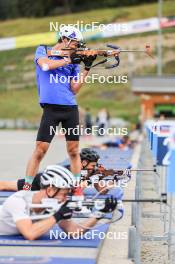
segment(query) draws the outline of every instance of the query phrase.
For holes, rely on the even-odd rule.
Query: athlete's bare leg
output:
[[[71,170],[74,175],[79,175],[80,177],[81,169],[81,161],[79,151],[79,141],[67,141],[67,150],[70,160]]]
[[[34,150],[30,159],[28,162],[26,171],[26,175],[34,177],[37,173],[38,172],[40,163],[44,157],[48,149],[50,144],[46,142],[37,141],[36,144],[35,150]]]

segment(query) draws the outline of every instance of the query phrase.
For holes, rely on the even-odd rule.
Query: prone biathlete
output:
[[[94,150],[89,148],[85,148],[80,151],[81,164],[81,171],[82,173],[81,180],[85,182],[84,187],[91,185],[97,189],[95,190],[105,193],[107,192],[107,190],[103,184],[103,187],[100,183],[100,178],[98,168],[98,162],[100,158],[99,154]],[[24,185],[25,183],[25,179],[17,179],[19,180],[11,181],[0,181],[0,191],[18,191],[23,190]],[[36,191],[40,190],[41,183],[41,179],[43,172],[38,172],[34,178],[33,182],[32,183],[31,190]],[[67,164],[63,166],[70,170],[70,164]],[[86,175],[82,175],[85,174],[86,172]]]
[[[38,171],[41,160],[43,159],[57,130],[59,124],[61,123],[65,133],[67,150],[70,162],[71,171],[78,180],[80,176],[81,165],[79,151],[79,135],[73,133],[74,129],[79,126],[79,113],[75,95],[79,92],[91,67],[93,62],[96,58],[93,51],[91,55],[82,58],[74,53],[69,52],[70,56],[61,57],[57,56],[48,56],[47,51],[53,50],[58,51],[64,48],[76,49],[79,46],[83,39],[81,32],[75,27],[71,26],[65,26],[60,28],[60,37],[57,43],[52,47],[48,47],[45,45],[40,45],[36,50],[34,61],[36,66],[36,75],[39,98],[39,102],[43,110],[43,112],[36,140],[36,145],[31,157],[28,162],[26,170],[25,184],[23,188],[25,190],[31,190],[32,182]],[[84,64],[84,69],[81,74],[81,78],[77,77],[80,75],[80,68],[78,64],[82,61]]]
[[[117,205],[117,200],[113,197],[105,199],[103,210],[97,210],[97,214],[93,213],[88,219],[83,221],[81,224],[71,220],[72,214],[72,209],[68,205],[67,196],[70,195],[75,183],[75,177],[69,170],[59,165],[55,165],[51,166],[48,166],[40,178],[40,191],[25,191],[23,190],[15,193],[6,199],[2,206],[0,206],[0,235],[14,235],[21,234],[25,238],[29,240],[34,240],[46,233],[56,224],[64,231],[71,234],[75,232],[77,234],[83,233],[93,226],[103,217],[105,213],[114,211]],[[60,207],[50,215],[47,208],[42,208],[42,206],[44,199],[51,202],[56,201],[57,204],[61,203]],[[41,207],[33,208],[35,207],[30,205],[41,205]],[[46,217],[41,220],[41,216]],[[31,218],[35,216],[35,220]]]

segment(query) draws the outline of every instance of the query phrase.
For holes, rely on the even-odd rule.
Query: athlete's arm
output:
[[[75,222],[72,220],[63,220],[59,222],[59,227],[63,229],[66,233],[74,233],[79,234],[87,232],[89,228],[93,227],[98,221],[96,218],[92,217],[93,218],[90,218],[80,223],[79,224]]]
[[[28,240],[34,240],[36,239],[47,232],[52,226],[56,224],[56,221],[54,217],[52,216],[48,218],[43,220],[38,221],[34,223],[33,224],[31,219],[27,219],[19,220],[16,222],[16,226],[20,233]]]
[[[59,222],[59,226],[66,232],[71,234],[72,233],[81,234],[86,232],[87,231],[91,228],[95,226],[95,224],[99,221],[97,220],[101,218],[105,215],[103,214],[106,213],[114,211],[117,205],[117,199],[112,196],[111,198],[106,198],[105,201],[105,205],[103,209],[99,211],[94,212],[94,217],[92,217],[80,223],[76,223],[73,221],[72,220],[68,221],[63,220]],[[95,216],[96,213],[96,218]]]
[[[76,94],[77,94],[85,81],[86,76],[87,76],[90,69],[97,56],[96,56],[94,51],[92,51],[90,55],[90,56],[84,58],[83,60],[85,67],[83,73],[81,74],[81,78],[79,78],[78,82],[73,80],[72,80],[71,84],[71,88],[75,95]]]
[[[52,60],[46,57],[42,57],[38,59],[37,62],[38,64],[41,68],[42,69],[45,71],[56,69],[56,68],[64,66],[72,62],[69,59],[65,60],[64,59],[58,60]]]
[[[96,174],[94,173],[95,174],[90,177],[90,181],[92,185],[93,188],[94,186],[96,190],[102,194],[106,194],[109,190],[110,189],[113,187],[114,187],[114,182],[112,180],[105,182],[105,185],[104,182],[103,178],[107,176],[103,175],[98,176],[100,175],[98,175],[99,171],[97,168]],[[105,170],[104,171],[105,173]]]
[[[87,76],[89,71],[86,70],[85,69],[81,75],[81,79],[80,77],[78,81],[74,81],[72,78],[71,83],[71,89],[75,95],[76,94],[77,94],[84,83],[85,81],[86,76]]]
[[[35,223],[33,223],[31,219],[28,217],[25,219],[20,219],[15,221],[16,223],[16,225],[19,231],[26,239],[33,240],[39,237],[44,234],[54,225],[58,222],[64,219],[70,219],[72,215],[72,210],[66,206],[67,204],[67,202],[66,201],[61,207],[54,215],[47,218],[48,219],[38,221]]]
[[[56,224],[56,221],[54,217],[52,216],[47,219],[41,220],[34,223],[29,219],[20,220],[16,222],[16,226],[20,233],[21,234],[28,240],[34,240],[46,233],[52,227]],[[91,218],[83,222],[79,225],[73,221],[64,220],[60,221],[59,225],[66,233],[71,232],[82,233],[86,232],[89,228],[93,227],[97,222],[97,219],[95,218]],[[82,225],[83,227],[79,226]]]
[[[17,182],[18,181],[0,181],[0,191],[18,191]]]
[[[94,186],[96,190],[102,194],[106,194],[108,191],[108,187],[110,186],[105,186],[105,187],[100,185],[100,183],[94,183]]]
[[[99,219],[103,218],[104,214],[109,212],[113,212],[115,209],[117,205],[117,199],[112,196],[113,197],[107,198],[105,200],[105,205],[103,209],[99,211],[94,212],[94,217],[92,217],[80,223],[76,223],[73,221],[72,220],[68,221],[63,220],[59,222],[59,225],[63,230],[71,235],[71,233],[81,234],[86,232],[87,231],[91,228],[95,226],[95,225],[98,221],[97,218]],[[95,216],[96,214],[96,218]]]

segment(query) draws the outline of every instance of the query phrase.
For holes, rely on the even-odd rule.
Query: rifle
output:
[[[93,215],[94,209],[98,211],[103,209],[105,207],[105,197],[108,197],[106,196],[111,197],[111,195],[99,196],[101,195],[95,195],[95,197],[82,196],[81,199],[79,197],[73,196],[68,197],[67,204],[66,206],[72,209],[74,218],[75,217],[93,217]],[[30,219],[35,220],[47,219],[49,217],[59,210],[64,203],[58,203],[58,200],[54,198],[44,198],[40,204],[29,204],[28,209],[30,217]],[[167,195],[166,193],[162,193],[160,197],[161,198],[155,199],[156,198],[142,199],[125,199],[119,198],[117,201],[117,205],[116,209],[117,213],[117,218],[113,221],[108,222],[111,223],[115,222],[119,220],[123,217],[124,213],[124,208],[123,203],[134,203],[132,202],[141,203],[167,203]],[[47,210],[47,214],[33,214],[31,213],[32,209],[43,209]]]
[[[93,215],[93,211],[96,210],[98,211],[103,209],[105,206],[105,199],[104,197],[100,198],[101,197],[97,198],[82,196],[81,199],[78,197],[74,196],[70,196],[67,201],[67,205],[66,206],[71,209],[72,209],[74,218],[75,217],[92,217]],[[30,219],[35,220],[47,219],[49,217],[59,210],[64,203],[58,203],[58,200],[53,198],[43,198],[41,204],[29,204],[28,209],[30,217]],[[117,202],[117,206],[116,208],[119,214],[119,215],[116,220],[116,221],[120,220],[123,216],[124,212],[123,207],[122,200],[118,199]],[[47,210],[47,214],[31,214],[31,209],[43,209]]]
[[[133,172],[153,172],[157,173],[157,171],[155,167],[152,169],[151,168],[149,169],[145,168],[141,169],[132,169],[132,166],[129,166],[125,169],[107,169],[102,165],[100,163],[94,173],[94,175],[96,174],[100,174],[99,180],[104,179],[108,181],[109,180],[117,181],[124,180],[124,182],[127,182],[131,180],[132,171]]]
[[[144,168],[142,169],[132,169],[132,166],[131,165],[129,166],[125,169],[106,169],[102,164],[98,164],[98,166],[95,172],[98,174],[98,173],[104,175],[105,177],[113,175],[118,175],[118,176],[131,174],[133,172],[157,172],[156,168],[155,167],[151,169]]]
[[[119,66],[120,62],[119,54],[124,52],[141,52],[145,53],[149,56],[153,58],[153,57],[150,45],[146,45],[145,48],[145,49],[134,50],[136,49],[122,49],[119,47],[115,45],[109,44],[107,44],[107,47],[112,48],[107,50],[105,49],[93,49],[87,48],[84,44],[82,47],[73,49],[74,48],[66,48],[59,50],[48,50],[47,53],[48,56],[55,56],[64,57],[68,57],[73,53],[82,57],[94,55],[106,57],[114,57],[114,58],[116,61],[117,62],[104,68],[109,69],[114,68]],[[94,67],[100,64],[102,64],[110,60],[107,59],[105,59],[93,65],[92,67]]]

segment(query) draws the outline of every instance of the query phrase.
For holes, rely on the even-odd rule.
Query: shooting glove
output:
[[[99,211],[106,213],[114,211],[117,205],[117,199],[112,196],[110,198],[106,198],[105,201],[105,207],[101,210]]]
[[[66,203],[62,205],[60,209],[53,215],[56,220],[56,222],[59,222],[61,220],[67,220],[71,218],[72,216],[72,210],[69,208],[67,206],[68,200]]]
[[[117,200],[115,197],[114,199],[112,195],[110,198],[106,198],[105,201],[105,206],[102,210],[93,212],[92,217],[94,217],[98,220],[102,219],[105,215],[105,213],[108,213],[114,211],[117,205]]]
[[[86,56],[82,57],[82,60],[85,66],[85,70],[89,71],[91,67],[97,56],[98,55],[89,55],[91,56]]]
[[[70,55],[71,63],[74,64],[80,64],[82,60],[82,59],[81,55],[77,54],[75,52]]]

